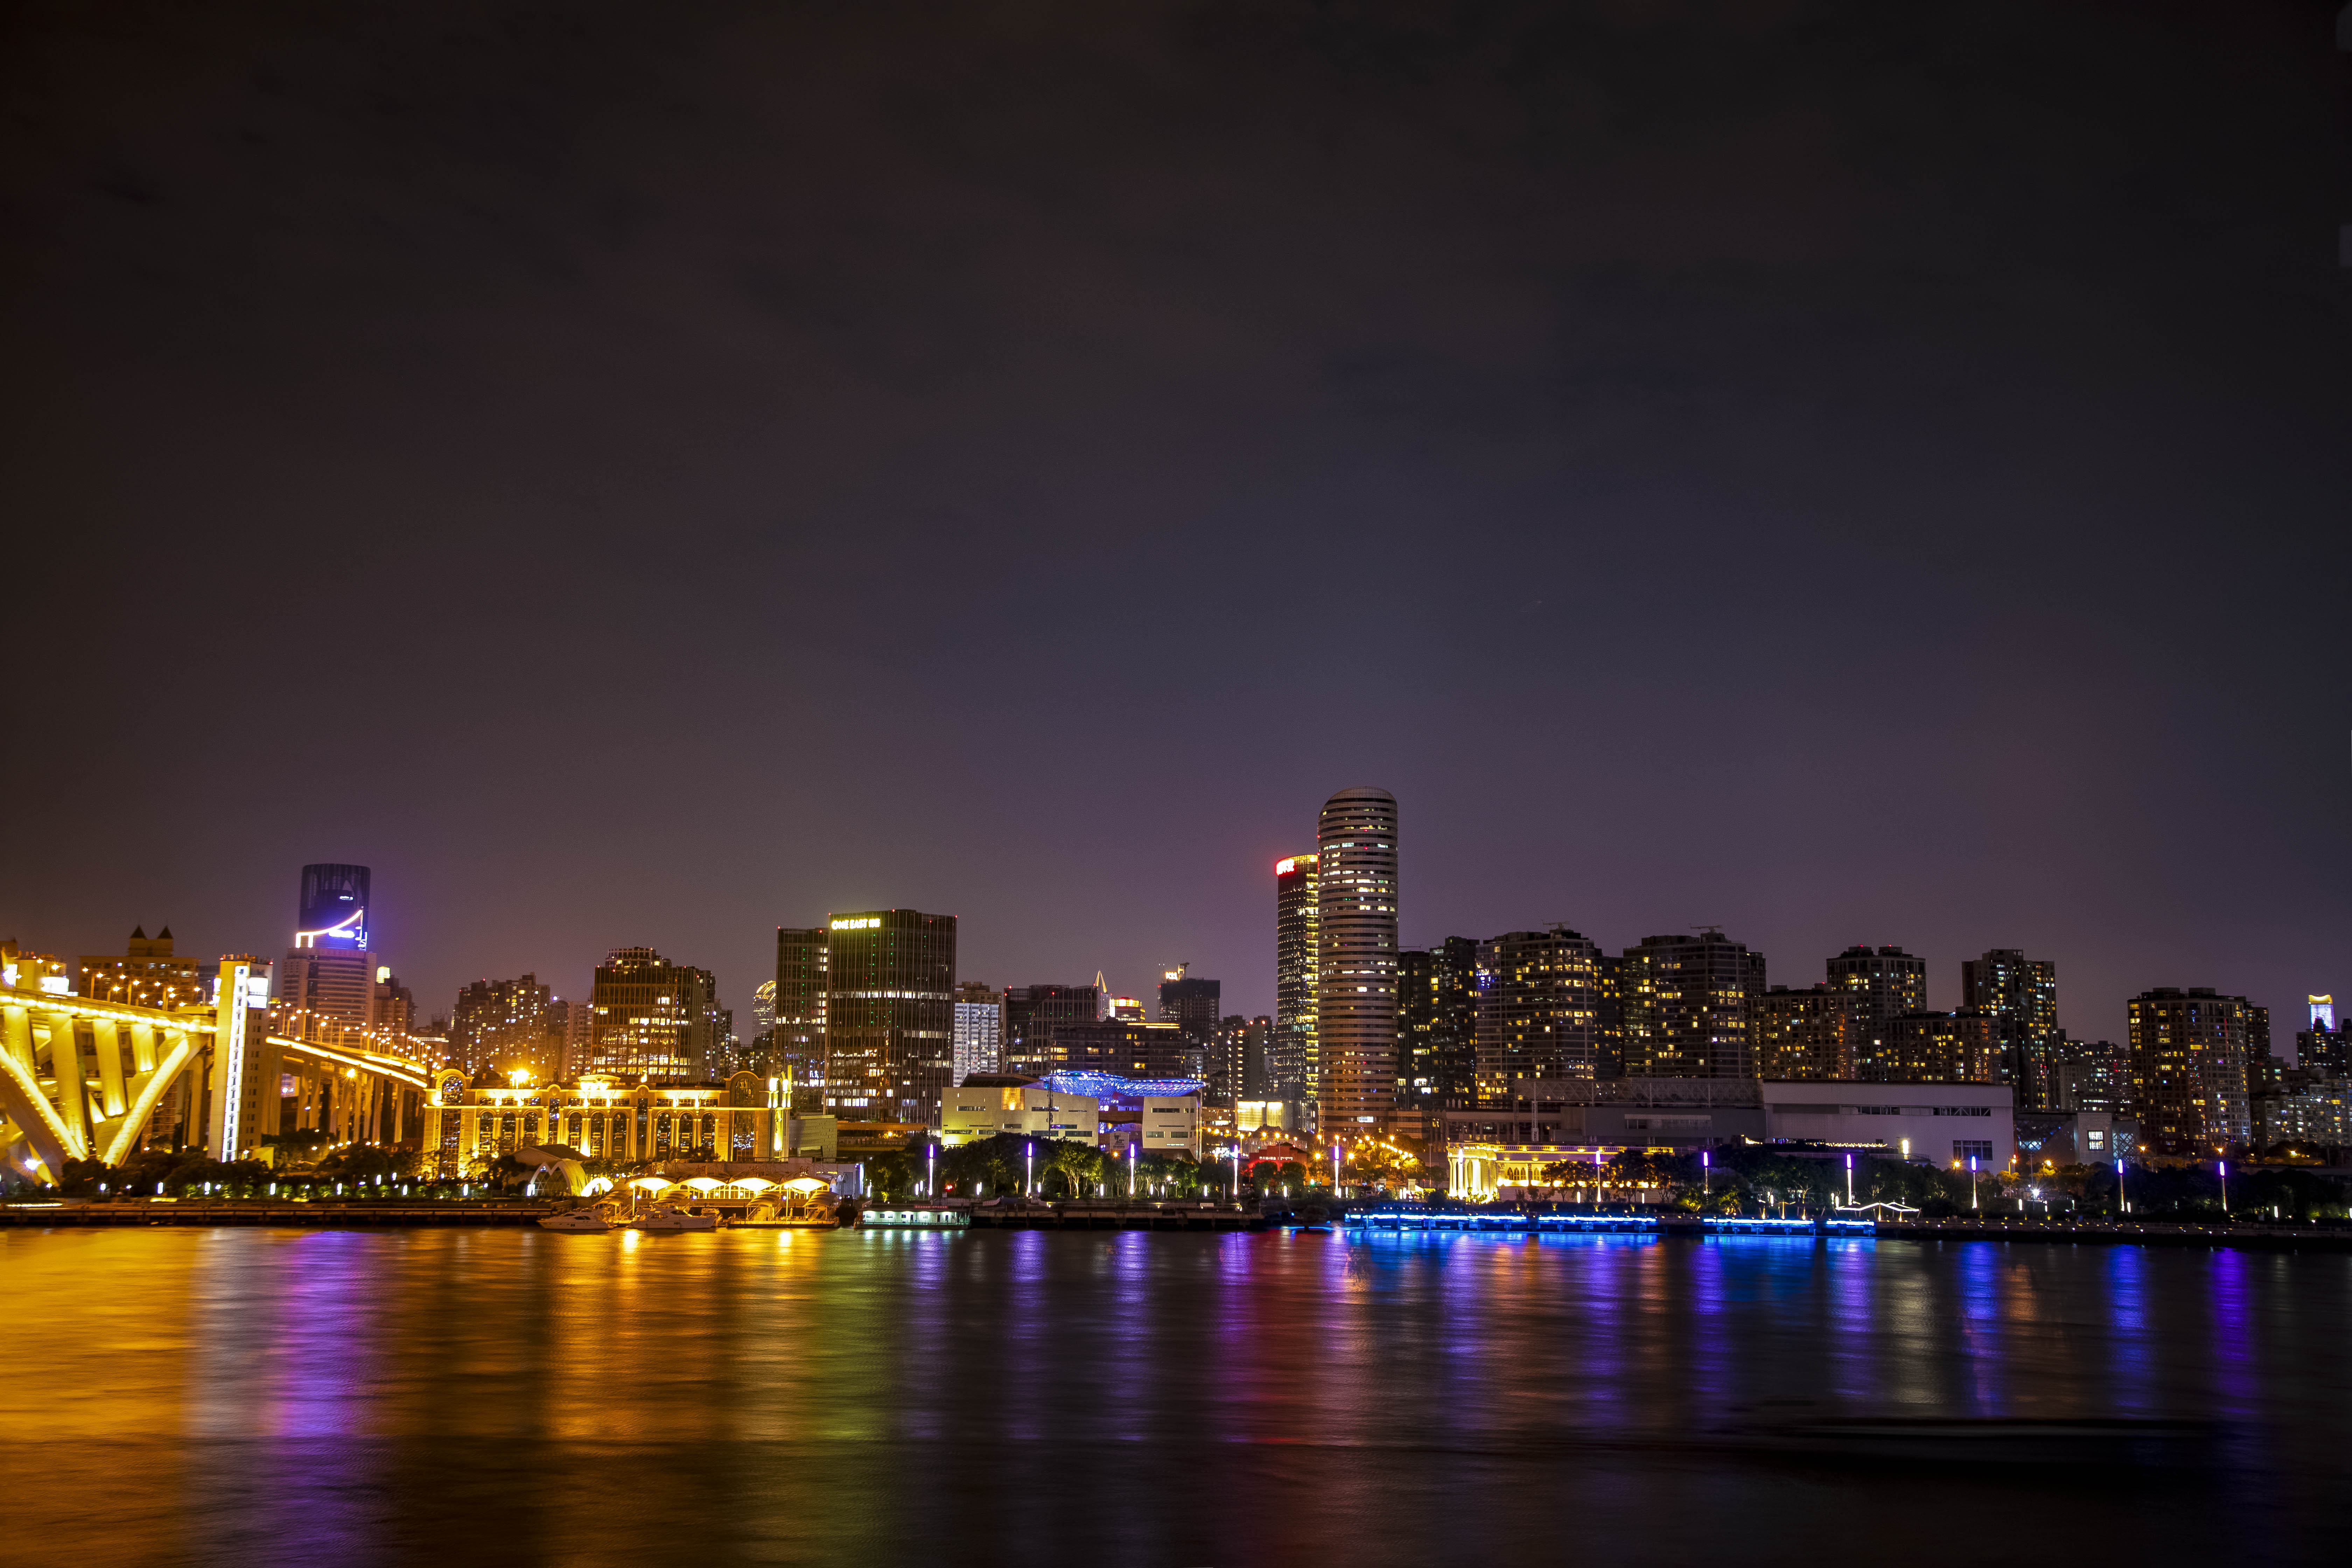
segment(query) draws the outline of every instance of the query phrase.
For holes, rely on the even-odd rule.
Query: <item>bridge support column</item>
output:
[[[92,1040],[99,1078],[102,1112],[109,1121],[121,1117],[127,1110],[119,1031],[115,1021],[108,1018],[92,1021]]]
[[[69,1012],[58,1012],[47,1015],[57,1111],[67,1131],[68,1145],[78,1143],[86,1150],[89,1137],[88,1095],[76,1019]]]

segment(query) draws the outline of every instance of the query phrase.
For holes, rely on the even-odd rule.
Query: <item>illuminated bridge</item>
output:
[[[298,1085],[298,1118],[332,1142],[397,1142],[418,1128],[431,1068],[410,1054],[408,1040],[308,1018],[281,1034],[251,1026],[246,990],[254,959],[224,958],[218,1005],[186,1008],[152,1008],[0,984],[0,1161],[29,1174],[60,1181],[68,1160],[119,1163],[145,1144],[158,1107],[170,1102],[184,1111],[173,1123],[219,1160],[252,1154],[262,1134],[279,1131],[281,1081],[290,1074]]]

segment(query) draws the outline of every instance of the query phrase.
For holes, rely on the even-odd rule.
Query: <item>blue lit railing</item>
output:
[[[932,1209],[866,1209],[860,1215],[860,1224],[868,1226],[933,1228],[961,1228],[970,1226],[970,1214],[960,1210]]]
[[[1871,1220],[1832,1217],[1818,1219],[1732,1216],[1706,1218],[1704,1227],[1709,1233],[1799,1235],[1828,1234],[1874,1234],[1874,1224]]]
[[[1494,1210],[1402,1207],[1352,1209],[1342,1217],[1348,1226],[1370,1230],[1430,1231],[1521,1234],[1530,1232],[1655,1232],[1661,1227],[1655,1216]]]

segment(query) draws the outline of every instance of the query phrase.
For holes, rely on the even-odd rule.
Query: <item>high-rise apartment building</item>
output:
[[[2117,1115],[2128,1115],[2133,1101],[2132,1055],[2128,1046],[2108,1041],[2085,1041],[2070,1038],[2062,1029],[2054,1048],[2057,1058],[2050,1075],[2052,1100],[2047,1109],[2055,1111],[2104,1111]]]
[[[903,910],[883,910],[835,915],[829,919],[825,1025],[827,1064],[825,1096],[828,1110],[845,1121],[935,1123],[953,1070],[953,1021],[957,924],[955,917]]]
[[[2352,1077],[2352,1018],[2348,1018],[2341,1030],[2332,1026],[2332,1016],[2325,1018],[2315,1016],[2311,1027],[2296,1034],[2296,1066],[2338,1078]]]
[[[1229,1107],[1244,1099],[1265,1100],[1267,1080],[1266,1056],[1272,1019],[1234,1015],[1221,1018],[1208,1055],[1205,1095],[1208,1103]]]
[[[544,1082],[562,1076],[564,1035],[569,1020],[555,1017],[552,989],[528,973],[515,980],[478,980],[460,990],[450,1016],[448,1047],[450,1059],[472,1076],[491,1070],[504,1075],[521,1069]]]
[[[1312,1102],[1320,1086],[1320,1057],[1318,1037],[1319,952],[1318,856],[1307,854],[1284,858],[1276,863],[1276,1008],[1271,1058],[1274,1079],[1267,1098],[1303,1104]]]
[[[673,1082],[706,1080],[725,1049],[726,1027],[712,973],[698,967],[672,963],[651,947],[614,949],[605,963],[595,968],[591,1000],[593,1020],[587,1070],[635,1081]]]
[[[1628,1076],[1667,1078],[1755,1078],[1751,1002],[1766,989],[1765,957],[1708,928],[1696,935],[1653,935],[1622,954],[1623,1066]]]
[[[1862,1005],[1862,1037],[1856,1043],[1857,1058],[1887,1047],[1893,1018],[1903,1014],[1927,1010],[1926,960],[1906,953],[1897,945],[1854,945],[1827,961],[1827,982],[1832,988],[1857,995]]]
[[[302,868],[294,943],[276,975],[275,993],[282,1027],[300,1032],[321,1026],[365,1029],[373,1024],[376,963],[370,952],[369,905],[372,871],[365,866],[323,862]]]
[[[1190,1047],[1200,1057],[1202,1070],[1196,1076],[1207,1079],[1207,1060],[1221,1015],[1221,981],[1189,975],[1189,964],[1181,963],[1163,973],[1159,997],[1159,1021],[1176,1025]]]
[[[2004,1057],[2000,1021],[1995,1015],[1978,1009],[1962,1009],[1953,1013],[1925,1011],[1899,1015],[1887,1022],[1883,1034],[1856,1050],[1857,1078],[1866,1081],[1885,1082],[1992,1083],[2001,1081]]]
[[[1774,1080],[1844,1080],[1857,1077],[1856,1045],[1863,1037],[1861,999],[1854,994],[1820,983],[1808,989],[1773,986],[1753,999],[1756,1070],[1760,1079]]]
[[[1049,1030],[1057,1024],[1097,1021],[1104,1016],[1105,989],[1099,985],[1041,984],[1006,988],[1004,995],[1003,1071],[1040,1079],[1053,1069]]]
[[[2266,1011],[2257,1026],[2255,1008],[2242,997],[2219,995],[2212,988],[2156,988],[2130,1000],[2128,1006],[2134,1109],[2140,1120],[2142,1146],[2159,1153],[2205,1156],[2248,1142],[2252,1132],[2247,1066],[2253,1035],[2268,1036]]]
[[[208,988],[196,960],[174,957],[173,934],[167,925],[154,938],[146,937],[142,927],[133,929],[122,955],[84,955],[79,964],[79,994],[95,999],[147,1007],[170,1008],[201,1005],[208,1000]]]
[[[829,931],[823,928],[778,928],[773,999],[775,1069],[793,1080],[795,1110],[814,1110],[824,1105],[826,1082],[826,1000],[828,985]]]
[[[1510,932],[1476,944],[1475,994],[1475,1059],[1477,1104],[1498,1104],[1511,1098],[1513,1080],[1523,1079],[1591,1080],[1604,1075],[1606,1061],[1598,981],[1601,952],[1595,942],[1563,925]]]
[[[1399,891],[1397,804],[1382,790],[1364,787],[1343,790],[1327,801],[1318,817],[1317,1040],[1320,1058],[1318,1116],[1323,1131],[1370,1131],[1395,1110],[1398,1085],[1396,1009]]]
[[[960,1086],[972,1073],[995,1074],[1003,1070],[1004,994],[980,982],[961,982],[956,986],[953,1016],[952,1086]]]
[[[1978,959],[1961,961],[1960,1006],[1983,1012],[1996,1020],[2001,1061],[2000,1080],[2014,1087],[2018,1110],[2041,1110],[2052,1107],[2059,1032],[2054,962],[2028,959],[2021,950],[1990,950]]]

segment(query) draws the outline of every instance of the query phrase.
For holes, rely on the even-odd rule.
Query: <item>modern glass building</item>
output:
[[[1267,1098],[1302,1105],[1311,1102],[1318,1090],[1320,1061],[1318,1037],[1319,947],[1318,856],[1307,854],[1284,858],[1276,863],[1276,1003],[1274,1038],[1268,1049],[1272,1079]]]
[[[1049,1032],[1058,1023],[1091,1023],[1103,1017],[1105,991],[1103,986],[1045,984],[1006,988],[1004,994],[1003,1071],[1039,1078],[1055,1068]]]
[[[1397,1105],[1398,811],[1392,795],[1366,787],[1343,790],[1328,800],[1319,815],[1317,879],[1318,970],[1316,1032],[1319,1058],[1318,1116],[1323,1131],[1370,1131],[1393,1112]]]
[[[815,1110],[823,1106],[826,1076],[825,1014],[829,952],[829,931],[821,926],[813,928],[778,928],[776,970],[772,1000],[775,1068],[793,1079],[796,1110]]]
[[[973,1073],[994,1074],[1003,1071],[1003,1054],[1004,994],[980,982],[961,982],[955,988],[952,1046],[952,1084],[961,1085]]]
[[[826,1109],[843,1121],[932,1124],[939,1120],[942,1094],[951,1085],[957,921],[953,917],[904,910],[881,910],[834,915],[827,921]]]

